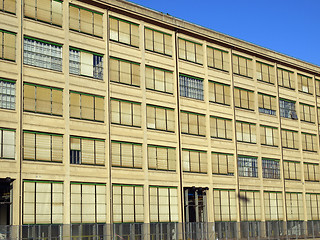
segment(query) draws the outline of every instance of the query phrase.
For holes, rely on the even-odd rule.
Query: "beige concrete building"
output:
[[[104,236],[107,224],[113,224],[113,234],[128,239],[133,235],[138,238],[145,233],[158,236],[164,234],[168,239],[183,238],[177,232],[187,233],[186,238],[199,238],[199,233],[212,232],[219,238],[316,234],[320,229],[319,128],[320,67],[272,51],[125,1],[115,0],[73,1],[47,0],[1,0],[0,9],[0,225],[24,225],[21,237],[70,236]],[[175,223],[186,223],[183,227]],[[71,224],[71,228],[62,227]]]

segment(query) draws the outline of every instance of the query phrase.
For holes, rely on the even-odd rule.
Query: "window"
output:
[[[69,4],[69,15],[70,13],[69,20],[69,25],[70,29],[79,32],[103,38],[103,14],[95,11],[78,6],[71,4]]]
[[[294,73],[291,71],[280,68],[277,69],[278,78],[278,82],[279,86],[286,87],[286,88],[295,89],[295,86]]]
[[[233,131],[232,130],[232,120],[230,119],[222,118],[220,117],[210,116],[210,123],[211,137],[214,138],[218,138],[223,139],[232,140]]]
[[[298,83],[298,87],[299,91],[306,93],[313,94],[313,81],[312,77],[309,77],[301,74],[297,74]]]
[[[124,100],[116,99],[111,98],[111,117],[112,115],[111,123],[115,124],[124,125],[128,126],[141,127],[141,103],[133,102]]]
[[[110,57],[110,81],[140,87],[140,64],[135,62],[130,61],[112,57]]]
[[[134,223],[138,222],[143,223],[144,221],[144,201],[143,186],[137,185],[123,185],[113,184],[113,223]]]
[[[212,102],[227,105],[229,106],[230,104],[231,99],[230,98],[230,85],[228,85],[212,81],[209,81],[209,101]]]
[[[254,93],[253,91],[236,87],[234,89],[235,107],[241,108],[254,111],[255,110],[255,106]]]
[[[23,130],[24,139],[23,154],[24,154],[23,159],[26,160],[38,161],[55,162],[63,162],[63,135],[57,134],[39,132],[35,132]]]
[[[252,123],[237,121],[236,124],[236,133],[237,141],[241,142],[252,143],[256,143],[256,125]]]
[[[63,2],[59,0],[25,0],[24,3],[24,16],[28,18],[58,26],[62,26],[62,17],[63,19],[62,8]]]
[[[16,12],[16,1],[14,0],[2,0],[0,6],[0,11],[11,13],[15,14]]]
[[[272,179],[280,179],[280,166],[279,161],[278,159],[262,158],[262,170],[263,178]]]
[[[158,30],[150,29],[152,28],[145,27],[145,49],[148,50],[166,55],[171,56],[172,56],[172,35],[167,33],[162,32]]]
[[[201,136],[205,136],[206,134],[206,128],[205,119],[205,115],[201,114],[183,111],[181,111],[181,133],[195,135]]]
[[[257,157],[245,156],[238,156],[238,170],[239,176],[246,177],[258,177],[258,170]]]
[[[163,69],[150,66],[146,65],[145,72],[146,70],[146,88],[150,90],[153,90],[166,93],[173,94],[174,87],[173,72],[168,70]]]
[[[284,179],[289,180],[300,180],[301,178],[301,173],[300,162],[284,160],[283,162],[284,168]]]
[[[291,221],[292,220],[304,220],[304,211],[303,198],[302,193],[296,193],[286,192],[286,202],[287,216],[287,220]]]
[[[0,78],[0,108],[6,109],[15,110],[16,96],[16,82],[12,80],[4,79]]]
[[[180,88],[180,96],[191,98],[199,100],[203,100],[204,99],[203,84],[203,79],[180,74],[179,76]]]
[[[160,146],[152,145],[148,145],[148,168],[151,169],[158,170],[162,170],[175,171],[176,169],[176,149],[172,147]]]
[[[240,190],[240,196],[245,199],[249,199],[246,201],[240,201],[241,215],[241,221],[260,221],[261,219],[261,207],[260,196],[260,192],[255,190]]]
[[[48,114],[49,115],[62,116],[63,112],[63,91],[62,89],[44,86],[28,83],[24,83],[24,92],[23,96],[24,106],[24,111],[29,112]]]
[[[150,200],[150,222],[178,222],[178,192],[177,187],[154,186],[150,186],[149,188]]]
[[[100,122],[104,122],[104,97],[102,96],[93,95],[85,93],[76,92],[74,91],[70,91],[70,118],[95,121]]]
[[[71,182],[71,223],[106,223],[106,185],[98,183],[89,183]]]
[[[284,219],[283,206],[283,197],[282,192],[278,192],[264,191],[264,196],[265,216],[265,220],[268,221],[277,221],[282,220]]]
[[[252,59],[242,56],[235,54],[234,53],[232,57],[233,65],[233,73],[238,75],[252,78],[253,74]]]
[[[256,62],[257,80],[258,80],[266,82],[273,84],[275,83],[275,77],[274,70],[274,66],[264,63],[258,61]]]
[[[265,94],[259,92],[258,94],[259,108],[259,113],[262,113],[272,115],[276,115],[276,107],[277,109],[276,102],[276,97],[274,96],[269,95]]]
[[[315,79],[316,94],[319,98],[320,95],[320,79]]]
[[[308,122],[315,123],[315,110],[314,106],[309,105],[302,103],[300,103],[300,120],[303,121]]]
[[[16,33],[0,29],[0,59],[12,61],[15,61],[16,59]]]
[[[214,218],[216,222],[219,221],[237,221],[237,202],[235,190],[231,189],[215,189],[213,190],[214,194]]]
[[[228,52],[220,49],[208,46],[207,47],[207,55],[208,67],[211,67],[216,69],[223,70],[227,72],[229,71],[229,56]]]
[[[316,134],[312,134],[301,132],[302,142],[302,149],[305,151],[317,152],[318,147],[317,140],[318,142]]]
[[[234,174],[234,158],[233,154],[230,154],[213,152],[211,153],[212,167],[212,172],[213,174],[226,175],[233,176]]]
[[[11,129],[8,129],[0,128],[0,159],[15,159],[15,130]]]
[[[53,70],[62,72],[62,45],[32,38],[24,36],[24,64]]]
[[[202,44],[198,43],[188,40],[181,38],[179,38],[179,59],[181,59],[196,63],[201,64],[203,63],[203,49]]]
[[[320,204],[320,194],[318,193],[306,193],[306,201],[307,219],[308,221],[315,220],[320,220],[320,207],[319,202]]]
[[[117,141],[112,141],[111,144],[112,149],[111,150],[111,154],[112,166],[115,167],[140,168],[141,170],[142,166],[142,144],[140,143],[125,142]]]
[[[63,182],[51,181],[41,181],[23,180],[23,224],[62,224],[63,222],[64,195],[63,190]]]
[[[138,24],[128,21],[111,16],[110,17],[110,40],[111,40],[129,45],[136,47],[139,47],[139,24]]]
[[[296,131],[284,129],[281,129],[282,141],[282,146],[283,148],[298,149],[299,147],[299,145],[298,132]]]
[[[310,163],[304,162],[304,177],[305,181],[319,181],[319,164],[314,163]]]
[[[282,117],[289,118],[297,120],[298,118],[295,109],[295,102],[290,100],[280,99],[279,98],[280,110],[280,116]]]
[[[195,150],[189,149],[182,149],[182,157],[183,171],[186,172],[205,173],[207,173],[207,153],[204,151]]]
[[[262,145],[274,146],[278,146],[278,128],[274,127],[267,126],[263,125],[260,125],[260,141]]]
[[[83,76],[92,77],[96,79],[103,79],[103,55],[83,50],[70,47],[69,52],[69,73]]]
[[[149,129],[164,130],[162,131],[174,132],[175,128],[175,120],[174,109],[163,107],[151,105],[147,105],[147,128]]]

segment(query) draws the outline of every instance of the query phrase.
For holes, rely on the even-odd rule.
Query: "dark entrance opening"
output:
[[[0,178],[0,225],[11,225],[12,223],[12,216],[11,218],[12,210],[12,181],[14,181],[10,178],[6,178],[4,179]]]

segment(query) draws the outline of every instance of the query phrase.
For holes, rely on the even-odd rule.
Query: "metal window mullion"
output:
[[[97,164],[96,161],[97,156],[95,155],[97,154],[96,151],[96,140],[93,140],[94,146],[94,157],[93,161],[94,159],[94,164]]]
[[[34,185],[35,183],[35,193],[33,194],[35,194],[34,198],[35,196],[34,205],[34,224],[38,223],[37,222],[37,210],[36,212],[37,208],[37,184],[35,181]]]
[[[82,164],[82,139],[80,139],[80,153],[79,160],[79,164]]]
[[[35,145],[34,149],[35,153],[34,156],[34,160],[38,159],[37,158],[37,134],[33,134],[35,135],[35,141],[34,139]]]
[[[135,167],[135,162],[134,155],[135,157],[134,150],[134,144],[131,144],[131,149],[132,147],[131,151],[132,157],[132,167]]]
[[[133,103],[130,103],[131,109],[131,126],[134,126],[134,112]]]
[[[52,140],[53,142],[52,135],[49,135],[50,137],[50,159],[52,163],[53,159],[53,143]]]
[[[53,221],[52,217],[53,219],[53,213],[52,215],[53,211],[53,183],[51,182],[50,186],[51,184],[51,202],[50,206],[51,210],[50,208],[51,212],[50,217],[50,224],[54,223],[53,222],[52,219]]]

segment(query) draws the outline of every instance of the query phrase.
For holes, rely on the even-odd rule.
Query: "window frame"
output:
[[[16,110],[16,82],[15,80],[0,78],[0,109],[12,110]],[[10,105],[14,104],[14,105],[13,109],[11,106],[9,107],[3,107],[5,104],[6,102],[6,106]],[[8,93],[8,88],[9,90],[10,88],[10,93]],[[12,91],[14,91],[14,95],[12,95]],[[11,87],[9,88],[8,87],[8,83]],[[12,102],[12,99],[14,99],[14,102]],[[6,94],[5,91],[4,91],[6,88]],[[15,87],[12,88],[12,85],[13,86]],[[7,84],[6,86],[4,85]],[[10,99],[9,101],[7,100]]]
[[[248,190],[240,189],[239,195],[240,195],[245,199],[251,199],[254,201],[240,201],[241,217],[240,215],[242,221],[254,222],[261,221],[262,210],[260,192],[259,190]],[[248,193],[249,194],[252,193],[252,197],[248,197]],[[250,210],[247,209],[250,208],[254,208]]]
[[[253,156],[250,156],[238,155],[237,159],[238,175],[241,177],[247,177],[258,178],[259,173],[258,164],[258,158]]]
[[[313,83],[313,78],[299,73],[297,73],[298,88],[299,92],[308,94],[313,95],[314,88]],[[306,85],[307,89],[308,90],[305,90],[302,88],[306,86],[304,85],[303,84],[303,78],[306,79],[307,87]]]
[[[257,132],[256,125],[255,123],[251,123],[237,120],[236,123],[236,138],[237,142],[249,143],[253,144],[257,144]],[[249,135],[250,140],[248,141],[243,140],[245,132],[244,131],[243,124],[244,124],[248,125],[249,133],[248,137]],[[241,131],[238,131],[237,123],[241,124]],[[242,141],[238,139],[238,134],[241,134]],[[252,129],[252,127],[253,125],[255,129]]]
[[[176,172],[176,148],[174,147],[163,146],[151,144],[149,144],[147,145],[148,159],[148,170],[154,170],[167,171]],[[166,162],[167,160],[167,169],[157,167],[159,166],[158,162],[159,162],[158,154],[158,150],[159,148],[168,150],[166,152],[167,157]],[[149,148],[155,148],[156,150],[156,156],[155,160],[157,168],[151,168],[150,165],[150,161],[149,152],[150,154]],[[170,168],[170,158],[169,149],[174,150],[174,156],[175,156],[173,160],[174,160],[172,165],[171,166],[174,166],[173,169],[168,169]]]
[[[14,129],[4,128],[0,127],[0,160],[7,159],[12,160],[16,159],[16,130]],[[4,156],[5,150],[4,143],[4,139],[3,132],[6,131],[14,132],[14,137],[12,146],[13,146],[14,150],[13,153],[14,151],[14,156],[13,158],[7,157]]]
[[[315,182],[319,182],[320,178],[319,177],[319,164],[315,163],[305,162],[303,162],[304,172],[304,180],[306,181]],[[312,166],[312,169],[309,168]],[[311,178],[310,175],[313,175]]]
[[[204,79],[180,73],[179,74],[179,97],[183,97],[192,99],[197,100],[204,101]]]
[[[212,138],[229,140],[233,141],[232,119],[224,118],[210,115],[210,137]],[[223,122],[224,127],[225,128],[221,129],[218,128],[219,124],[218,125],[218,120],[224,121]],[[215,122],[216,129],[213,128],[212,120],[215,119],[216,124]],[[221,131],[223,130],[224,133],[222,134],[226,137],[220,136],[218,136],[220,131]],[[231,124],[228,128],[227,124],[228,125],[227,123]],[[213,130],[216,133],[214,134],[213,135]],[[213,136],[214,135],[216,136]]]
[[[298,131],[286,129],[281,129],[281,136],[282,148],[293,149],[297,149],[295,150],[299,149],[299,140]],[[288,136],[287,132],[288,133],[291,132],[292,134],[292,139],[293,147],[288,147]],[[284,147],[284,133],[286,133],[286,137],[285,140],[286,144]],[[297,142],[296,140],[297,138]]]
[[[252,79],[253,77],[253,68],[252,63],[253,65],[253,60],[250,58],[233,53],[232,55],[232,59],[233,67],[232,65],[233,73],[234,74],[239,76],[246,77]],[[240,59],[244,60],[246,64],[245,63],[246,67],[245,66],[246,73],[244,74],[240,73]],[[235,70],[237,67],[238,71]],[[235,60],[237,60],[236,62],[235,64]],[[250,64],[251,66],[251,68],[250,69]],[[252,62],[249,64],[248,63]]]
[[[181,154],[183,170],[184,173],[192,173],[203,174],[207,174],[208,170],[208,166],[207,151],[191,149],[183,148],[182,147]],[[198,167],[199,171],[194,171],[196,170],[192,169],[192,165],[191,152],[198,153],[197,156],[197,161],[193,161],[197,163],[198,163]],[[188,153],[188,161],[185,160],[187,159],[183,159],[184,155],[184,153]],[[188,169],[185,169],[185,163],[187,163],[188,167]],[[202,166],[206,167],[205,168],[203,171]],[[202,157],[200,156],[204,156],[204,160]],[[205,155],[202,155],[203,154]]]
[[[225,72],[229,72],[230,67],[229,52],[225,50],[220,49],[215,47],[209,46],[207,44],[207,62],[208,68],[210,68],[223,71]],[[217,65],[215,59],[216,61],[215,54],[217,52],[221,53],[221,62],[222,68],[215,66]],[[208,64],[211,64],[211,62],[209,62],[209,49],[212,50],[212,66]],[[224,61],[226,57],[226,59],[228,60]],[[226,54],[227,56],[224,55]]]
[[[236,222],[237,220],[237,201],[235,189],[222,189],[214,188],[213,191],[213,198],[214,218],[215,222]],[[224,192],[228,192],[228,199],[222,198],[221,193]],[[223,212],[223,207],[228,209],[227,215],[224,210]],[[231,195],[232,194],[235,196],[231,197]]]
[[[280,98],[279,99],[279,105],[280,117],[287,118],[295,120],[298,120],[298,116],[296,110],[296,102],[291,100]],[[284,106],[281,106],[282,105]]]
[[[125,141],[111,140],[111,164],[113,168],[127,168],[138,169],[142,169],[143,162],[142,149],[142,143],[132,142]],[[122,151],[122,144],[131,145],[131,153],[130,157],[132,158],[132,166],[127,166],[123,165],[123,159],[124,155]],[[120,153],[119,160],[120,165],[114,165],[113,156],[114,158],[113,149],[113,144],[119,144],[120,147],[119,148]],[[135,146],[140,146],[141,148],[141,154],[140,158],[136,159],[135,148]]]
[[[284,176],[284,180],[288,180],[301,181],[301,165],[299,161],[283,160]],[[290,176],[293,175],[290,173],[294,173],[294,176]]]
[[[3,12],[11,14],[16,15],[16,1],[14,0],[3,0],[3,5],[1,6],[3,6],[1,9],[0,7],[0,12]],[[14,6],[13,7],[14,11],[6,10],[8,9],[4,7],[7,5],[6,3],[10,3],[14,2]]]
[[[173,108],[166,107],[149,104],[146,104],[147,115],[147,129],[169,132],[174,133],[175,131],[175,112]],[[165,125],[165,129],[162,129],[157,126],[157,122],[159,121],[159,118],[157,118],[157,110],[155,109],[164,109],[165,113],[165,120],[164,118]],[[148,106],[150,108],[154,108],[154,112],[155,116],[154,117],[154,121],[155,127],[153,128],[148,126],[150,124],[148,120],[149,120]],[[173,130],[171,130],[169,129],[170,121],[169,116],[171,115],[167,112],[170,111],[172,111],[172,118],[173,116],[172,122],[173,126]]]
[[[318,152],[318,146],[317,142],[318,142],[317,138],[317,134],[308,133],[304,132],[301,132],[302,144],[302,150],[308,152]],[[308,141],[308,136],[311,137],[311,143]],[[311,150],[309,146],[310,146],[310,143],[311,145]]]
[[[262,177],[265,179],[279,179],[281,178],[280,167],[280,160],[278,159],[268,158],[262,157]]]
[[[268,83],[273,85],[275,84],[275,80],[274,67],[273,65],[262,62],[257,60],[256,62],[256,66],[257,80],[263,82]],[[264,78],[263,69],[263,65],[268,71],[268,73],[266,74],[268,78],[268,80],[262,79]],[[258,73],[262,74],[261,75],[261,79],[258,78]],[[260,72],[258,71],[259,69],[260,71]],[[259,66],[261,67],[258,67]]]
[[[145,50],[156,53],[171,57],[172,57],[173,52],[172,41],[172,34],[167,33],[162,31],[150,28],[145,26],[144,29],[144,42]],[[155,46],[155,32],[162,34],[163,38],[163,52],[161,52],[154,50]],[[147,38],[146,29],[152,31],[152,39],[149,39],[152,41],[153,49],[148,49],[146,44]],[[166,48],[167,44],[166,43],[166,39],[165,37],[166,35],[171,37],[171,41],[168,42],[170,42],[171,50],[171,54],[167,54]]]
[[[181,127],[181,133],[184,134],[190,135],[197,136],[205,137],[206,135],[206,131],[203,132],[205,132],[204,136],[203,134],[200,134],[200,127],[204,127],[206,130],[206,125],[202,126],[200,126],[201,121],[199,120],[199,116],[202,117],[204,117],[204,122],[205,120],[205,114],[196,113],[182,110],[180,110],[180,114],[183,113],[187,114],[188,124],[187,123],[188,132],[184,132],[183,129],[183,127]],[[190,115],[196,115],[197,117],[197,130],[198,134],[196,134],[190,133]],[[182,122],[182,120],[179,121],[181,121],[181,125],[183,125]]]
[[[295,81],[294,72],[289,70],[278,67],[277,68],[277,74],[278,84],[279,86],[293,90],[295,90]],[[287,72],[288,76],[288,81],[289,85],[288,86],[284,84],[284,77],[283,73],[286,72]],[[279,75],[281,71],[281,79]]]
[[[209,93],[209,102],[213,103],[222,104],[220,105],[230,106],[231,102],[231,95],[230,91],[231,89],[230,85],[210,80],[208,81]],[[217,84],[218,85],[222,86],[223,90],[223,95],[222,93],[223,99],[223,101],[221,102],[217,100],[217,96],[218,94],[216,88],[217,88]],[[229,96],[227,96],[226,92],[228,92],[229,90]],[[212,95],[214,95],[214,100],[212,99]],[[229,97],[228,99],[226,98]],[[211,91],[212,90],[214,91]]]
[[[117,74],[119,79],[118,80],[120,81],[116,81],[113,79],[111,79],[111,72],[113,71],[111,68],[111,63],[109,64],[110,78],[110,82],[115,83],[131,86],[140,88],[141,84],[140,65],[140,63],[124,59],[111,56],[109,57],[109,61],[113,60],[118,62],[117,66],[118,64]],[[124,63],[130,64],[130,84],[123,81],[123,79],[121,82],[121,62]],[[139,84],[135,84],[134,82],[133,65],[133,64],[139,66],[139,75],[137,76],[135,76],[139,78]]]
[[[234,97],[235,105],[234,103],[235,108],[247,110],[251,111],[255,111],[255,95],[254,91],[238,87],[234,87]],[[238,106],[236,99],[236,91],[239,91],[238,95],[239,97],[239,104]],[[249,107],[244,107],[247,105]],[[246,94],[246,96],[243,95]]]
[[[278,129],[277,127],[269,126],[260,124],[260,141],[261,145],[277,147],[279,146]],[[267,127],[268,129],[272,129],[272,140],[273,144],[267,144],[268,140],[266,132]]]
[[[146,84],[146,89],[154,91],[168,94],[173,95],[174,93],[174,80],[173,71],[168,70],[161,68],[156,67],[148,65],[145,65],[146,72],[147,70],[148,69],[153,69],[152,72],[153,78],[151,79],[154,87],[153,88],[149,87],[148,86],[147,74],[145,74]],[[157,82],[161,82],[156,80],[156,71],[162,71],[164,74],[164,89],[163,91],[158,89],[156,89]],[[171,83],[169,81],[171,80],[165,77],[168,75],[165,73],[172,74]],[[172,91],[168,90],[167,89],[167,85],[169,85],[170,83],[172,87]]]
[[[119,123],[117,123],[113,121],[113,116],[111,119],[111,124],[122,126],[126,126],[138,128],[141,128],[141,103],[133,101],[126,100],[115,98],[110,98],[111,104],[113,100],[114,101],[119,102],[118,108],[118,112],[115,112],[114,114],[117,113],[119,116]],[[124,114],[121,110],[121,102],[128,103],[130,104],[131,116],[130,115],[131,120],[131,124],[126,124],[122,123],[123,114]],[[140,112],[139,117],[140,123],[139,125],[135,125],[134,122],[135,122],[135,118],[133,104],[140,106]],[[111,115],[113,114],[112,110],[111,108]]]
[[[315,107],[311,105],[299,102],[300,116],[300,121],[312,123],[315,123],[316,118]],[[308,108],[308,111],[306,111],[306,108]],[[311,120],[306,120],[306,119],[310,119]]]
[[[227,153],[215,152],[212,151],[211,154],[212,172],[213,175],[221,175],[230,176],[234,176],[235,172],[234,159],[234,154]],[[220,169],[222,164],[220,160],[220,155],[226,156],[226,163],[227,173],[222,173]],[[217,159],[217,163],[214,159],[213,154],[216,154],[218,158]],[[215,170],[214,166],[217,166],[218,171],[216,172],[214,172]]]
[[[200,65],[203,65],[203,44],[192,41],[184,38],[178,37],[178,59],[193,63]],[[194,52],[191,52],[194,57],[195,61],[191,60],[188,59],[187,42],[192,44]],[[201,46],[201,48],[202,54],[198,54],[197,46]],[[182,52],[184,49],[184,54],[185,58],[182,57],[184,56],[180,56],[180,51]],[[182,41],[180,44],[180,40],[183,41],[184,45],[182,49]]]
[[[261,113],[276,116],[277,109],[276,98],[275,96],[270,95],[260,92],[258,92],[258,107],[259,113]],[[270,104],[270,109],[268,108],[267,107],[266,101],[269,101],[265,98],[269,98],[270,101],[269,106]],[[261,103],[260,100],[260,95],[261,97]],[[274,106],[274,110],[273,108]]]
[[[284,220],[284,216],[283,197],[283,193],[280,191],[263,191],[263,196],[265,209],[265,215],[266,221],[280,221]],[[275,198],[272,198],[271,194],[274,195]],[[273,206],[271,205],[274,204]],[[276,218],[275,216],[276,214]]]
[[[1,50],[0,60],[3,60],[12,62],[16,62],[16,51],[17,53],[16,44],[16,37],[17,33],[2,29],[0,29],[1,39],[2,37],[2,42],[0,42],[0,46]],[[14,58],[6,58],[8,57],[4,56],[8,54],[8,48],[10,48],[10,46],[6,45],[6,37],[5,39],[6,34],[9,34],[15,36],[14,39],[14,45],[13,43],[14,48],[13,52],[14,54]]]

